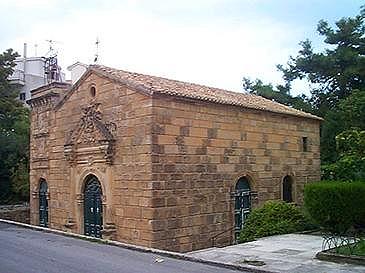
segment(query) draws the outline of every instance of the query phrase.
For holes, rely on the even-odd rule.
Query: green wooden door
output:
[[[46,180],[42,179],[41,178],[39,189],[39,225],[44,227],[48,227],[48,203],[47,196],[48,186]]]
[[[86,181],[84,195],[84,234],[88,236],[100,238],[102,237],[101,233],[103,226],[102,213],[102,192],[100,184],[98,180],[95,176],[89,176]]]
[[[246,177],[241,177],[236,184],[235,193],[234,192],[235,202],[235,208],[234,212],[235,216],[235,239],[237,242],[240,232],[244,226],[245,221],[250,213],[251,209],[251,191],[249,182]]]

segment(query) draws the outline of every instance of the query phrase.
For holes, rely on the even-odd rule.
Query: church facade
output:
[[[303,203],[303,185],[320,179],[319,130],[320,118],[250,94],[236,93],[200,85],[124,71],[93,64],[73,86],[62,83],[55,83],[32,90],[31,109],[31,155],[30,176],[31,198],[31,223],[90,236],[106,238],[150,247],[183,252],[233,243],[251,209],[268,200],[281,199],[290,202]]]

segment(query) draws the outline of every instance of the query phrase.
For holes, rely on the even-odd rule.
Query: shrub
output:
[[[241,243],[251,241],[261,237],[281,234],[285,234],[305,230],[312,227],[309,222],[307,217],[303,213],[301,209],[292,204],[281,201],[268,201],[261,207],[253,210],[246,221],[243,229],[240,234],[239,241]]]
[[[353,227],[361,226],[365,226],[365,182],[349,182],[329,181],[307,184],[304,190],[304,203],[306,209],[314,221],[325,230],[334,234],[343,234]]]

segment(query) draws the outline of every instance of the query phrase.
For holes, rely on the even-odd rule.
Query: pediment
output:
[[[78,164],[94,162],[101,162],[112,163],[114,152],[114,144],[115,140],[113,134],[116,130],[116,124],[112,122],[105,122],[102,117],[102,114],[100,110],[100,103],[94,103],[82,108],[82,114],[76,127],[70,132],[65,142],[64,151],[66,158],[71,163],[78,163]]]

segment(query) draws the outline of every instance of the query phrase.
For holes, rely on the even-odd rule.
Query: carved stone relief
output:
[[[36,122],[35,122],[33,135],[36,137],[39,135],[43,135],[49,133],[49,119],[48,112],[42,111],[38,111],[36,115]]]
[[[117,128],[115,123],[111,122],[104,122],[102,118],[102,114],[100,110],[100,103],[92,103],[89,105],[82,108],[82,115],[78,124],[69,134],[64,145],[64,153],[67,160],[72,164],[86,164],[90,166],[96,163],[106,162],[106,163],[111,164],[113,159],[114,151],[114,134]]]

